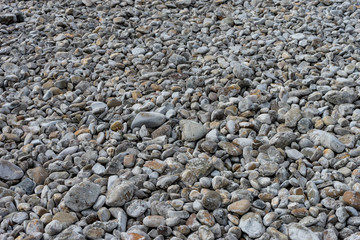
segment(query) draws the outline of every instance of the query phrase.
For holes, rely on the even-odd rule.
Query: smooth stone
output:
[[[148,227],[155,228],[162,225],[165,225],[165,218],[163,216],[157,215],[153,215],[151,216],[146,216],[143,220],[143,224]]]
[[[249,210],[251,206],[251,202],[250,201],[246,199],[241,199],[243,200],[237,201],[229,205],[227,209],[228,211],[239,214],[240,215],[244,215]]]
[[[147,203],[145,201],[141,200],[133,200],[127,208],[126,211],[128,215],[129,216],[135,218],[136,218],[142,215],[148,208]]]
[[[202,124],[189,120],[183,120],[180,122],[180,126],[182,129],[182,140],[187,141],[196,141],[205,136],[207,132],[207,130]]]
[[[23,177],[24,173],[21,168],[10,162],[6,160],[0,160],[0,178],[6,180],[14,180],[19,179]]]
[[[202,204],[204,207],[205,208],[209,210],[213,210],[217,209],[221,206],[222,200],[221,196],[218,192],[214,191],[210,191],[206,192],[202,199]]]
[[[38,185],[39,185],[43,184],[45,180],[48,176],[48,171],[44,168],[40,166],[28,170],[27,173],[30,179],[31,179]]]
[[[32,194],[36,185],[31,179],[27,178],[24,179],[19,183],[14,186],[11,187],[12,190],[13,188],[13,190],[17,188],[19,188],[21,189],[28,195]]]
[[[153,112],[141,112],[137,114],[132,123],[131,126],[132,129],[138,127],[142,127],[140,126],[144,125],[149,128],[155,128],[161,125],[166,121],[166,118],[164,114]]]
[[[74,211],[78,212],[86,209],[92,206],[96,201],[100,193],[100,186],[94,183],[87,181],[74,185],[69,191],[68,191],[64,198],[64,201],[65,205]]]
[[[73,214],[65,212],[58,212],[53,216],[52,220],[55,221],[57,221],[61,224],[62,228],[63,229],[64,229],[70,226],[75,223],[78,219],[75,214]]]

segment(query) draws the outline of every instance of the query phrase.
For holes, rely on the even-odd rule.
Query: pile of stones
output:
[[[87,239],[156,240],[215,240],[257,239],[262,240],[360,240],[360,2],[355,0],[62,0],[2,0],[0,6],[0,240],[83,240]]]

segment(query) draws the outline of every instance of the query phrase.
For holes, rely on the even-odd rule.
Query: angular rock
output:
[[[322,145],[323,147],[328,148],[332,150],[337,153],[340,153],[344,151],[345,149],[345,145],[338,140],[333,134],[320,130],[314,129],[309,132],[309,135],[312,141],[313,141],[315,145]]]
[[[153,128],[157,127],[161,125],[165,122],[166,118],[164,114],[153,112],[141,112],[137,114],[131,125],[131,128],[142,127],[140,126],[144,125],[149,128]]]

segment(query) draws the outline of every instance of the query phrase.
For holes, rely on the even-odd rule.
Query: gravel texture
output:
[[[360,3],[356,0],[150,0],[35,0],[0,0],[0,240],[83,240],[87,239],[126,240],[177,240],[248,239],[269,240],[360,240]]]

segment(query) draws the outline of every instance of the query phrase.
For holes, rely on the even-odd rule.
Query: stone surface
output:
[[[65,205],[74,211],[81,211],[91,207],[94,204],[98,197],[100,193],[100,186],[91,182],[87,181],[85,182],[79,183],[72,187],[64,197],[64,201]]]
[[[24,174],[24,173],[21,168],[10,162],[5,160],[0,160],[0,178],[4,180],[11,180],[20,179]]]
[[[160,113],[150,112],[141,112],[137,114],[131,125],[131,128],[142,127],[140,126],[145,125],[146,127],[153,128],[157,127],[161,125],[165,122],[166,119],[164,115]]]
[[[246,214],[241,217],[239,226],[243,232],[245,232],[249,237],[253,238],[257,238],[263,235],[265,231],[265,228],[262,222],[262,218],[261,217],[258,213],[253,213],[251,212]]]
[[[326,148],[330,148],[332,150],[338,153],[340,153],[344,151],[345,147],[345,145],[338,140],[335,136],[327,132],[320,130],[313,130],[309,132],[309,134],[314,144],[319,145],[319,144]]]

